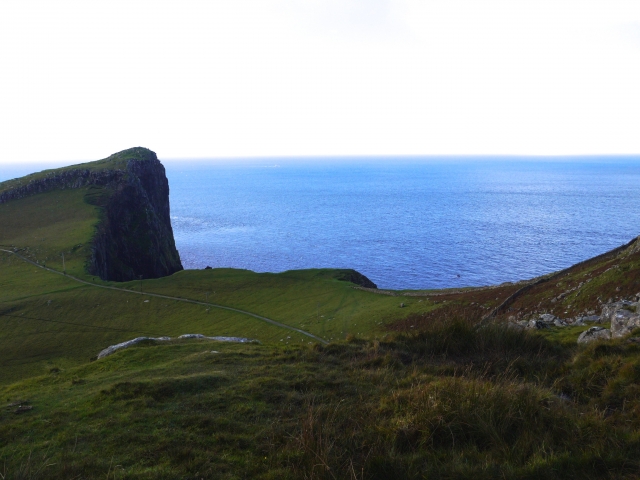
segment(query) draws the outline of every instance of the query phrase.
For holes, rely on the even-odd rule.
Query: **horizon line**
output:
[[[352,158],[356,159],[361,158],[373,159],[402,158],[414,158],[418,159],[423,158],[486,158],[587,158],[591,157],[595,158],[608,157],[640,157],[640,152],[636,153],[609,153],[587,154],[512,154],[508,153],[494,154],[406,154],[339,154],[317,155],[271,155],[257,156],[253,155],[225,156],[190,156],[180,157],[170,156],[162,157],[162,160],[242,160],[265,159],[284,159],[288,160],[305,159],[348,159]]]
[[[375,160],[398,159],[414,160],[425,159],[459,159],[463,158],[474,159],[535,159],[542,160],[565,159],[591,159],[610,158],[614,159],[633,158],[640,158],[640,152],[636,153],[595,153],[583,154],[578,153],[566,154],[524,154],[520,153],[480,154],[449,153],[445,154],[358,154],[300,155],[274,155],[256,156],[252,155],[242,156],[159,156],[159,160],[172,162],[179,161],[234,161],[279,160],[283,161],[308,160],[351,160],[364,159]],[[93,159],[71,159],[65,160],[57,159],[14,162],[0,162],[0,167],[5,166],[47,165],[56,163],[73,162],[65,164],[68,166],[77,163],[83,163],[102,160],[108,157]]]

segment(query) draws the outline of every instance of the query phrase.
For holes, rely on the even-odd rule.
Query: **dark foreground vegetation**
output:
[[[433,322],[430,327],[414,335],[396,334],[383,340],[364,341],[353,338],[341,344],[302,346],[233,345],[205,342],[141,346],[83,366],[62,371],[53,366],[48,373],[0,390],[8,405],[0,416],[0,472],[4,478],[221,478],[308,479],[467,478],[640,478],[640,345],[628,340],[566,348],[539,334],[492,325],[478,328],[467,318]],[[17,404],[34,407],[19,414]]]

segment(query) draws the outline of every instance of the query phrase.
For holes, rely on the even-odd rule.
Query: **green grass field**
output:
[[[67,274],[101,285],[184,298],[238,308],[314,334],[329,341],[344,339],[349,334],[365,337],[384,335],[384,324],[409,314],[429,311],[434,306],[430,301],[411,297],[379,295],[356,289],[350,283],[336,280],[336,270],[291,271],[278,274],[260,274],[243,270],[218,269],[197,271],[183,271],[166,278],[120,283],[102,281],[85,273],[84,267],[100,208],[87,203],[86,197],[92,190],[84,189],[58,190],[0,204],[0,248],[17,249],[19,254],[59,272],[63,272],[63,255]],[[53,362],[71,366],[85,362],[107,346],[139,336],[175,336],[186,333],[199,333],[210,336],[237,336],[251,338],[267,343],[297,344],[312,341],[309,337],[271,325],[255,318],[226,310],[87,286],[30,264],[9,253],[0,252],[0,361],[5,366],[0,373],[0,382],[12,381],[27,375],[39,375]]]
[[[139,336],[174,336],[186,333],[200,333],[210,336],[238,336],[256,339],[264,343],[308,343],[311,339],[298,333],[279,328],[249,316],[220,309],[131,293],[108,290],[80,284],[69,278],[37,268],[6,252],[0,255],[2,291],[0,295],[0,321],[4,327],[0,330],[0,359],[5,365],[0,375],[0,381],[19,378],[27,373],[38,374],[52,362],[85,362],[106,346]],[[203,301],[242,309],[315,334],[329,341],[344,339],[349,334],[363,337],[382,336],[385,323],[405,314],[434,308],[429,302],[375,294],[355,289],[348,283],[332,279],[328,271],[304,271],[279,274],[257,274],[246,271],[222,270],[184,271],[163,279],[124,283],[119,286],[133,292],[154,293]],[[399,302],[408,302],[406,308],[399,308]]]
[[[57,190],[13,201],[0,205],[0,221],[2,225],[0,232],[0,247],[15,247],[21,249],[21,253],[50,267],[62,271],[63,267],[63,254],[67,272],[76,276],[85,275],[85,263],[89,252],[89,246],[99,214],[99,208],[86,203],[84,199],[89,189],[75,189],[71,190]]]

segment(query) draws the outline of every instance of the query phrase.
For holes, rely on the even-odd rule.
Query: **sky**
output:
[[[640,154],[640,1],[490,0],[289,0],[177,1],[7,0],[0,3],[0,164],[96,160],[132,146],[150,147],[161,159],[298,156],[507,154],[536,155]]]

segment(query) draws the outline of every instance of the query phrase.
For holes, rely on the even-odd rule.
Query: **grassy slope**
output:
[[[202,333],[206,335],[226,335],[259,338],[267,341],[281,335],[281,330],[247,316],[220,310],[208,312],[200,306],[153,298],[146,302],[138,295],[83,286],[63,277],[48,273],[34,267],[26,267],[24,263],[17,264],[15,259],[3,254],[0,258],[4,278],[18,279],[29,286],[20,292],[17,288],[0,294],[0,308],[2,327],[0,331],[0,356],[3,367],[0,371],[0,381],[6,382],[28,375],[40,374],[52,365],[67,366],[85,363],[106,346],[139,336],[174,336],[186,333]],[[31,292],[25,297],[24,291]]]
[[[184,271],[167,278],[124,283],[104,282],[85,274],[84,268],[94,227],[100,215],[100,208],[87,203],[87,197],[95,195],[95,189],[84,188],[47,192],[0,205],[0,248],[18,249],[19,254],[62,272],[62,253],[68,274],[101,284],[204,301],[210,291],[209,301],[250,311],[311,332],[328,340],[345,338],[347,334],[368,335],[382,328],[382,322],[414,312],[428,311],[433,305],[419,299],[378,295],[352,288],[350,283],[334,280],[332,270],[314,270],[267,274],[238,270]],[[253,337],[263,342],[299,343],[310,339],[247,316],[223,310],[153,298],[145,302],[139,296],[82,285],[68,278],[39,269],[9,254],[0,252],[0,335],[0,382],[12,381],[27,375],[38,375],[53,363],[69,366],[85,362],[107,346],[141,335],[172,336],[188,333]],[[403,301],[407,308],[398,308]]]
[[[510,315],[523,314],[534,310],[541,311],[548,311],[562,317],[571,316],[594,309],[599,314],[601,304],[611,299],[629,298],[635,296],[640,290],[640,253],[632,250],[619,255],[586,264],[569,270],[562,276],[552,281],[535,287],[522,298],[518,299],[511,307]],[[567,295],[558,299],[563,294]]]
[[[174,336],[186,333],[202,333],[206,335],[225,335],[255,338],[263,342],[299,343],[310,339],[242,314],[169,300],[147,297],[147,301],[138,295],[81,285],[65,277],[46,272],[19,260],[9,254],[0,254],[0,284],[11,285],[0,293],[0,319],[3,327],[0,331],[0,357],[4,366],[0,373],[0,381],[12,380],[28,374],[39,374],[53,363],[69,365],[85,362],[107,346],[141,335]],[[179,284],[180,279],[211,287],[210,301],[253,311],[290,325],[298,326],[327,338],[334,336],[345,337],[347,332],[370,334],[386,314],[396,315],[408,309],[399,309],[397,298],[377,295],[353,289],[347,284],[330,279],[313,279],[313,272],[295,272],[303,278],[293,279],[287,276],[255,274],[241,271],[224,271],[231,279],[226,282],[229,292],[225,288],[225,278],[216,270],[200,272],[181,272],[167,279],[141,282],[143,291],[151,291],[204,300],[203,291]],[[138,282],[123,285],[138,292]],[[173,289],[170,283],[173,278],[177,284]],[[368,317],[367,310],[376,312]],[[207,276],[216,280],[206,281]]]
[[[214,269],[201,271],[185,271],[166,278],[145,282],[149,291],[166,294],[176,292],[187,297],[204,300],[208,291],[210,301],[259,313],[268,317],[311,332],[329,340],[344,339],[347,333],[363,336],[381,329],[384,322],[405,316],[409,313],[427,311],[432,308],[431,302],[405,296],[395,297],[379,295],[353,288],[353,284],[333,279],[331,270],[310,270],[290,271],[277,274],[264,273],[260,274],[248,271],[227,269]],[[405,303],[405,308],[400,308],[400,303]]]
[[[494,320],[502,322],[510,318],[527,319],[541,313],[551,313],[561,318],[569,318],[592,313],[599,314],[603,303],[613,300],[634,298],[640,291],[640,250],[637,243],[623,251],[615,254],[597,257],[552,275],[544,276],[551,279],[534,286],[499,311]],[[479,320],[487,316],[497,306],[524,285],[501,285],[490,289],[476,289],[465,292],[442,293],[430,298],[437,309],[424,313],[411,314],[406,318],[392,323],[388,326],[389,330],[406,332],[413,328],[420,329],[439,317],[472,317]],[[560,330],[554,329],[540,334],[558,338],[567,343],[575,341],[581,332],[589,328],[585,326]]]
[[[0,246],[9,247],[14,246],[21,249],[21,253],[48,266],[62,271],[62,254],[64,254],[67,272],[76,275],[84,275],[84,263],[89,253],[89,245],[99,213],[99,208],[85,203],[84,198],[88,190],[84,189],[58,190],[13,201],[0,205],[0,223],[3,227],[0,231]]]
[[[207,342],[179,342],[172,345],[140,346],[83,366],[50,372],[0,389],[0,398],[8,404],[0,412],[0,463],[7,478],[323,478],[637,478],[640,471],[639,452],[640,404],[636,385],[640,379],[640,348],[620,342],[567,351],[531,334],[496,328],[477,330],[465,322],[442,322],[419,334],[399,337],[390,342],[358,341],[327,346],[232,345]],[[8,405],[18,401],[34,409],[18,415]]]

